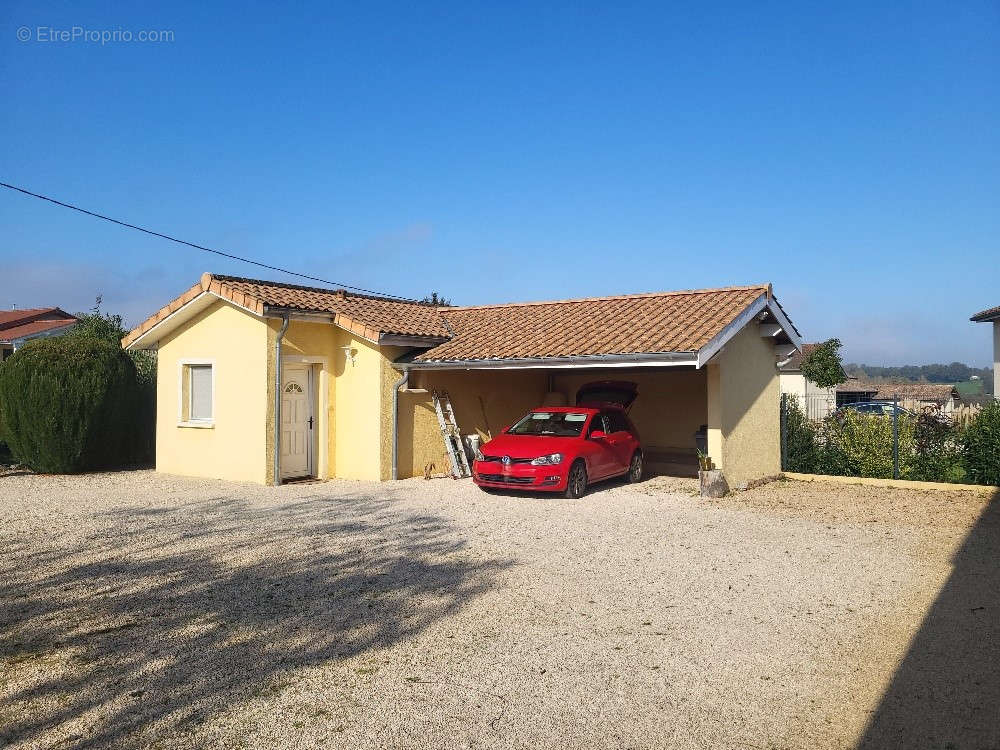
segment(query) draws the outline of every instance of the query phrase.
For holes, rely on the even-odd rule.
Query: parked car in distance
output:
[[[846,410],[855,411],[862,414],[866,414],[892,417],[894,405],[892,401],[871,401],[869,402],[864,402],[845,404],[837,410],[836,415],[841,416]],[[897,405],[895,407],[899,415],[914,416],[911,412]]]
[[[637,395],[636,384],[619,381],[602,381],[583,386],[578,393],[576,406],[546,406],[533,409],[495,438],[482,446],[473,464],[473,481],[483,489],[502,488],[563,493],[566,498],[580,498],[590,484],[617,476],[626,476],[629,482],[640,481],[643,469],[641,445],[638,433],[627,414],[627,410]]]

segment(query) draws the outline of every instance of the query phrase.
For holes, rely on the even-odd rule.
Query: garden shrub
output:
[[[798,398],[787,395],[783,395],[785,412],[785,431],[784,438],[786,442],[784,470],[788,471],[806,473],[813,473],[817,470],[818,458],[818,447],[815,427],[808,419],[800,406]]]
[[[825,420],[820,434],[818,457],[818,468],[820,473],[864,477],[893,478],[893,430],[892,419],[879,415],[863,414],[853,410],[847,410]],[[901,414],[898,420],[899,444],[899,464],[900,476],[904,476],[909,469],[914,453],[914,424],[913,419]]]
[[[965,480],[965,471],[962,465],[963,438],[962,433],[947,416],[937,413],[921,413],[914,422],[914,453],[909,465],[905,478],[915,480],[937,482],[960,482]]]
[[[1000,485],[1000,401],[995,400],[985,405],[969,426],[965,432],[963,454],[968,480],[974,483],[989,485]]]
[[[49,473],[65,473],[129,465],[145,459],[148,448],[144,435],[149,427],[141,422],[148,419],[143,403],[143,394],[133,361],[120,347],[105,341],[81,337],[59,337],[29,342],[5,362],[0,372],[0,410],[4,415],[7,441],[14,457],[34,470]]]

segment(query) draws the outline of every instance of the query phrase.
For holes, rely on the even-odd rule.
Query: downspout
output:
[[[393,388],[392,417],[392,480],[398,480],[398,411],[399,391],[400,387],[405,386],[408,381],[409,373],[409,369],[404,369],[402,377],[394,383]]]
[[[281,364],[282,348],[282,341],[289,325],[289,314],[285,312],[282,316],[282,324],[277,334],[275,344],[275,365],[274,370],[275,374],[274,393],[274,444],[273,467],[273,486],[281,486],[280,467],[281,406],[281,392],[282,370]]]

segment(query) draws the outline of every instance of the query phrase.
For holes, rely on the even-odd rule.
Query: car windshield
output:
[[[522,435],[553,436],[570,437],[579,436],[588,417],[587,413],[532,411],[510,428],[507,434]]]

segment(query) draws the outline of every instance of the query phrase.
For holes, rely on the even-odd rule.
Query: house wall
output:
[[[1000,399],[1000,320],[993,321],[993,367],[994,389],[994,399]]]
[[[478,433],[485,442],[532,408],[542,403],[547,387],[547,376],[543,370],[451,370],[445,371],[415,371],[411,373],[408,388],[426,388],[428,393],[401,393],[399,397],[399,478],[422,475],[425,464],[434,463],[436,472],[450,472],[450,466],[434,408],[430,390],[448,391],[462,435]],[[386,479],[391,477],[391,401],[387,401],[386,448],[388,458]],[[400,374],[390,367],[385,376],[386,392],[391,400],[391,383],[398,379]]]
[[[806,385],[807,381],[801,372],[785,372],[779,371],[779,393],[793,395],[797,397],[804,409],[805,405]]]
[[[338,327],[336,337],[334,424],[334,440],[335,450],[333,462],[334,475],[340,478],[374,480],[382,479],[382,367],[385,357],[378,346]],[[352,364],[344,348],[350,346],[354,360]]]
[[[267,454],[262,426],[265,422],[270,391],[265,375],[267,371],[267,327],[263,321],[226,302],[219,301],[159,341],[158,356],[156,451],[156,470],[162,472],[243,481],[264,482],[266,478]],[[214,368],[214,422],[211,428],[179,427],[180,362],[185,359],[212,360]]]
[[[799,405],[808,418],[815,420],[823,419],[831,414],[836,408],[836,388],[821,388],[804,377],[800,371],[779,371],[778,376],[780,393],[794,396],[798,399]]]
[[[724,473],[731,487],[738,487],[751,480],[780,473],[780,407],[779,384],[772,341],[760,337],[757,324],[750,324],[728,342],[723,350],[708,366],[708,394],[709,454]]]

